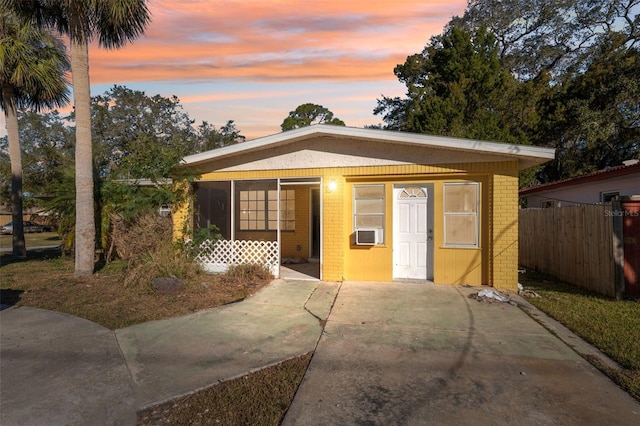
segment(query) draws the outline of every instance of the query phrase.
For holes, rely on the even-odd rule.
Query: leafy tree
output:
[[[298,106],[295,110],[290,112],[281,125],[282,132],[308,126],[315,124],[325,124],[345,126],[345,123],[334,115],[330,110],[320,105],[310,103],[306,103]]]
[[[61,41],[49,33],[38,28],[26,21],[21,21],[4,6],[0,4],[0,81],[2,88],[0,95],[0,104],[5,114],[11,170],[11,203],[13,227],[12,243],[14,256],[25,258],[27,254],[24,236],[23,219],[23,174],[18,119],[18,108],[31,108],[36,111],[66,104],[69,100],[67,83],[65,76],[69,64]]]
[[[113,178],[140,178],[156,180],[168,177],[172,169],[184,155],[191,153],[197,144],[192,126],[193,121],[182,108],[177,97],[147,96],[143,91],[135,91],[122,86],[115,85],[104,94],[92,97],[92,115],[94,150],[94,160],[99,176]]]
[[[638,78],[640,74],[640,51],[636,49],[617,48],[610,44],[602,47],[598,55],[585,72],[569,82],[555,88],[555,94],[546,104],[545,120],[542,124],[542,136],[547,144],[556,148],[556,159],[543,167],[537,177],[540,182],[552,181],[619,165],[625,160],[640,157],[640,84]]]
[[[143,33],[150,20],[150,16],[145,0],[120,0],[116,2],[109,0],[31,0],[27,2],[16,0],[2,0],[2,2],[23,16],[29,17],[42,26],[51,26],[61,33],[69,36],[76,121],[76,230],[75,275],[89,275],[93,273],[95,240],[93,167],[93,158],[91,134],[90,88],[88,66],[88,44],[93,38],[97,38],[99,45],[106,48],[118,48],[135,39]]]
[[[195,130],[192,126],[193,122],[175,97],[151,96],[119,86],[115,86],[104,93],[92,98],[92,111],[94,154],[94,194],[98,240],[103,248],[109,248],[110,219],[116,216],[127,219],[148,210],[156,210],[160,205],[177,203],[183,197],[181,183],[194,178],[175,169],[182,157],[208,148],[206,143],[212,143],[212,148],[245,140],[231,119],[219,130],[205,122]],[[65,247],[72,250],[75,237],[74,136],[73,122],[74,114],[62,116],[56,111],[41,113],[19,111],[20,135],[23,145],[25,189],[36,196],[25,200],[46,208],[59,225],[59,231],[65,238]],[[8,161],[0,163],[1,196],[8,200],[10,170]],[[129,185],[130,179],[152,180],[151,186]],[[0,158],[7,158],[6,137],[0,140]]]
[[[36,113],[32,111],[19,113],[20,133],[24,157],[25,189],[35,197],[46,198],[54,195],[59,191],[58,185],[63,178],[63,169],[74,167],[74,138],[73,129],[66,124],[66,117],[61,116],[57,110],[46,113]],[[35,199],[24,199],[33,205]]]
[[[528,96],[536,89],[518,83],[499,61],[497,44],[492,35],[481,29],[473,35],[453,27],[442,35],[434,37],[422,53],[409,56],[406,62],[397,66],[394,71],[399,80],[407,86],[407,98],[384,98],[378,101],[374,114],[383,114],[388,129],[461,137],[509,142],[527,142],[526,134],[522,130],[522,120],[534,123],[537,119],[529,100],[524,95]],[[519,111],[514,111],[514,106],[518,107]]]
[[[65,168],[74,167],[74,146],[73,129],[69,127],[65,117],[61,116],[57,110],[48,112],[18,111],[19,137],[21,142],[23,171],[24,207],[43,207],[39,200],[55,196],[59,191]],[[0,203],[9,203],[10,180],[11,176],[8,155],[7,137],[3,137],[4,143],[0,144],[0,156],[7,158],[6,162],[0,161]]]
[[[218,130],[212,125],[205,121],[197,128],[197,133],[199,142],[197,152],[205,151],[222,147],[238,143],[244,142],[246,139],[237,128],[233,120],[228,120],[226,124]]]
[[[615,33],[620,36],[624,45],[632,47],[640,42],[640,20],[638,16],[639,0],[470,0],[463,17],[452,20],[451,25],[473,32],[480,28],[486,28],[496,37],[499,48],[499,58],[520,80],[528,80],[538,77],[543,73],[547,73],[555,80],[565,79],[575,73],[583,72],[596,50]]]
[[[422,53],[413,55],[394,69],[398,79],[407,86],[407,97],[381,98],[373,113],[384,115],[385,128],[556,147],[557,160],[521,174],[521,185],[546,182],[620,164],[621,160],[638,156],[638,98],[640,19],[638,15],[640,0],[471,0],[463,17],[452,19],[441,35],[433,37]]]

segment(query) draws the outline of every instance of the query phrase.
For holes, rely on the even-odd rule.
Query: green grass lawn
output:
[[[526,299],[532,304],[570,329],[618,363],[624,369],[620,371],[605,371],[611,378],[640,401],[640,299],[616,301],[542,275],[528,271],[520,277],[520,281],[526,289],[536,291],[542,297]],[[605,366],[595,365],[600,368],[606,370]]]

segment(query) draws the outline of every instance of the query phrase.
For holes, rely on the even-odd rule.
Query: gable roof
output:
[[[210,163],[249,153],[271,150],[300,142],[320,138],[337,141],[370,142],[384,145],[386,150],[393,153],[394,149],[402,147],[423,148],[431,150],[448,151],[454,153],[483,155],[493,159],[508,160],[517,160],[521,170],[546,162],[554,158],[555,149],[468,139],[444,137],[405,132],[369,129],[319,124],[300,128],[188,156],[184,158],[182,164],[186,166],[201,166]],[[296,149],[295,144],[291,148]],[[360,154],[365,155],[365,151]]]
[[[520,196],[532,194],[544,191],[577,185],[581,185],[591,182],[596,182],[604,180],[636,173],[640,174],[640,162],[628,165],[621,165],[599,170],[580,176],[560,180],[530,187],[521,189],[519,193]]]

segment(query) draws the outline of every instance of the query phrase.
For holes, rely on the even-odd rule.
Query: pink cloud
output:
[[[268,81],[273,80],[306,81],[323,80],[372,80],[393,78],[392,71],[396,64],[404,61],[407,55],[420,51],[432,35],[440,32],[452,15],[462,13],[466,4],[465,0],[404,0],[400,2],[379,1],[315,1],[293,0],[271,1],[248,0],[184,1],[155,0],[149,3],[153,20],[143,37],[118,51],[107,51],[95,48],[91,50],[91,76],[94,83],[121,81],[229,79]]]

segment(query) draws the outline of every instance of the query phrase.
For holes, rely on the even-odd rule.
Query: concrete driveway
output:
[[[510,304],[479,302],[468,297],[478,288],[436,286],[413,283],[343,283],[310,366],[285,420],[284,425],[457,425],[461,424],[524,425],[640,425],[640,404],[617,386],[519,308]]]
[[[366,283],[276,282],[244,301],[181,317],[131,326],[114,332],[89,321],[60,313],[23,307],[0,311],[0,425],[76,424],[80,425],[135,424],[137,410],[317,349],[284,423],[288,425],[423,425],[427,424],[640,425],[640,405],[567,346],[516,306],[500,303],[482,303],[467,297],[479,289],[410,283]]]

